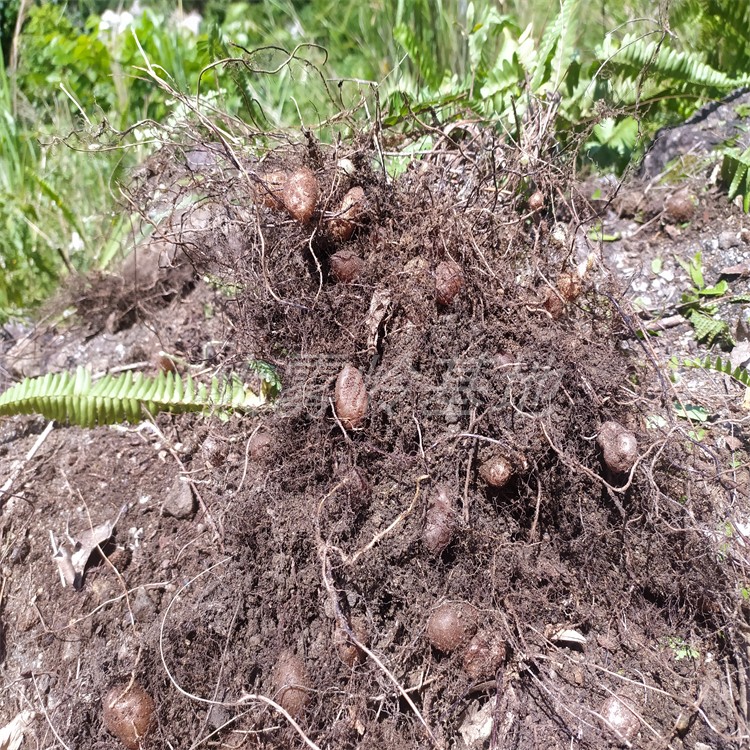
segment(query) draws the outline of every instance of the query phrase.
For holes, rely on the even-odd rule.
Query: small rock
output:
[[[164,512],[178,519],[186,519],[191,518],[195,510],[195,504],[191,488],[187,482],[182,481],[178,475],[168,492],[163,504],[163,508]]]
[[[739,238],[736,233],[729,231],[722,231],[719,235],[718,240],[719,248],[723,250],[728,250],[739,246],[740,242]]]

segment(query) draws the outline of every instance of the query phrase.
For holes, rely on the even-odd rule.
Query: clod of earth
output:
[[[429,617],[427,625],[427,633],[428,639],[432,646],[443,653],[451,653],[468,641],[476,631],[477,626],[475,610],[471,606],[461,603],[444,603],[436,608]]]
[[[638,447],[635,435],[616,421],[607,421],[601,425],[597,439],[597,443],[602,451],[602,457],[605,465],[609,471],[616,475],[624,474],[630,471],[638,458]]]
[[[354,187],[346,193],[335,216],[329,223],[328,229],[331,236],[334,240],[341,242],[347,241],[353,233],[358,221],[360,221],[364,213],[365,207],[365,195],[364,190],[360,187]]]
[[[604,726],[615,733],[619,740],[623,740],[629,743],[633,741],[640,731],[640,721],[634,712],[621,696],[611,695],[602,705],[599,712],[604,721]]]
[[[310,679],[304,663],[300,657],[290,651],[284,650],[280,655],[272,674],[272,681],[275,692],[274,699],[280,705],[294,718],[301,716],[310,700]]]
[[[467,647],[463,659],[463,668],[467,675],[474,680],[490,679],[494,677],[505,661],[507,653],[506,644],[498,634],[492,631],[482,630],[474,636]]]
[[[329,264],[332,275],[338,281],[342,283],[348,283],[355,280],[362,272],[365,264],[362,258],[353,251],[344,249],[333,254],[329,259]]]
[[[139,750],[141,744],[153,727],[155,718],[155,703],[150,694],[137,682],[131,683],[121,683],[115,686],[108,692],[103,701],[103,722],[108,731],[118,738],[128,750]]]
[[[427,549],[434,555],[439,555],[451,542],[455,526],[455,511],[453,503],[447,490],[441,486],[431,500],[425,516],[425,523],[422,538]]]
[[[437,267],[435,273],[435,288],[436,300],[443,305],[450,305],[463,289],[465,284],[465,280],[463,272],[461,268],[455,261],[450,260],[440,262]]]
[[[339,374],[335,385],[334,402],[336,415],[341,422],[345,429],[353,429],[361,425],[367,414],[369,400],[363,377],[359,370],[348,363]]]
[[[482,464],[479,470],[479,474],[486,483],[492,487],[498,489],[506,485],[511,478],[514,472],[512,464],[503,456],[495,456]]]

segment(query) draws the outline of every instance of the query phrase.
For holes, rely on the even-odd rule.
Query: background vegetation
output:
[[[132,126],[146,121],[176,124],[187,115],[179,101],[142,72],[146,58],[175,90],[194,95],[200,90],[203,101],[239,117],[261,131],[304,126],[324,139],[357,126],[380,106],[384,126],[399,131],[466,117],[487,122],[506,138],[522,139],[524,110],[536,99],[558,101],[551,127],[562,146],[584,167],[624,171],[658,127],[684,118],[708,99],[720,97],[745,82],[750,54],[750,6],[727,0],[676,0],[669,2],[582,0],[541,1],[377,0],[365,5],[355,0],[265,0],[251,3],[197,2],[174,4],[145,3],[133,13],[107,0],[82,0],[70,3],[0,0],[0,33],[3,54],[0,93],[0,321],[27,311],[47,296],[65,274],[108,265],[119,251],[129,223],[118,206],[118,178],[160,142],[157,129]],[[207,65],[231,58],[202,75]]]

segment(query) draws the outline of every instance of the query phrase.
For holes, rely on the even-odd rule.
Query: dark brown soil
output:
[[[674,257],[691,258],[694,244],[735,230],[741,261],[743,216],[710,189],[687,185],[699,206],[689,223],[671,225],[662,208],[675,187],[632,185],[607,204],[542,162],[520,169],[519,152],[498,145],[491,134],[468,129],[460,150],[449,139],[394,180],[384,178],[370,145],[334,148],[312,142],[275,149],[265,159],[231,158],[218,146],[165,148],[133,181],[133,199],[148,218],[180,205],[139,247],[118,276],[80,282],[67,293],[79,315],[6,346],[4,370],[27,375],[86,364],[102,371],[135,363],[153,370],[165,352],[197,377],[234,371],[253,383],[253,360],[273,365],[284,387],[275,405],[228,419],[161,415],[138,426],[52,428],[32,458],[25,456],[47,424],[38,417],[3,419],[0,436],[0,482],[16,476],[1,509],[2,544],[0,726],[29,709],[28,747],[123,748],[102,724],[102,699],[114,684],[135,678],[156,700],[156,721],[142,748],[607,748],[738,748],[748,741],[746,610],[747,441],[741,389],[716,374],[690,371],[680,383],[671,382],[667,359],[701,352],[686,321],[654,339],[642,333],[678,303],[671,291],[687,283]],[[252,200],[265,173],[300,166],[313,170],[322,192],[313,220],[303,225],[272,201]],[[109,520],[115,529],[75,587],[63,587],[51,547]],[[603,465],[596,435],[606,421],[617,421],[636,435],[639,453],[633,471],[613,476]],[[367,417],[349,428],[334,404],[334,382],[347,363],[360,370],[367,394]],[[454,646],[432,646],[426,628],[431,613],[444,602],[457,603],[464,619]],[[363,187],[368,202],[350,239],[331,229],[342,197],[353,186]],[[619,736],[601,715],[614,694],[638,717],[633,734]],[[499,456],[511,464],[514,476],[501,488],[488,485],[481,467]],[[356,259],[356,278],[338,282],[328,259],[344,248]],[[678,417],[674,405],[689,401],[710,411],[711,421],[698,426]],[[729,262],[718,241],[703,247],[707,279]],[[659,257],[672,282],[634,291],[634,282],[654,283],[651,261]],[[587,240],[598,211],[617,243]],[[301,661],[291,690],[278,683],[293,654]],[[446,261],[457,265],[451,295],[438,287]],[[632,301],[648,292],[652,305],[639,318]],[[543,208],[530,212],[526,200],[540,189]]]

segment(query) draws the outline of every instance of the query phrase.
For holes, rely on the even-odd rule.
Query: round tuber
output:
[[[103,701],[103,722],[106,729],[121,741],[123,745],[130,750],[139,750],[141,743],[153,727],[155,719],[155,706],[153,698],[138,682],[117,684],[108,692]]]
[[[497,672],[505,661],[507,652],[505,643],[496,633],[489,631],[480,631],[471,640],[464,654],[463,661],[463,669],[471,679],[477,680],[494,678]]]
[[[341,660],[347,667],[351,668],[365,661],[365,654],[359,646],[354,643],[343,628],[338,628],[335,632],[334,638],[339,656]],[[353,618],[350,626],[357,640],[366,645],[368,640],[368,634],[366,625],[364,619],[360,617]]]
[[[259,430],[249,439],[249,454],[252,459],[259,462],[271,459],[274,455],[276,451],[276,447],[274,437],[267,431],[263,430]]]
[[[631,743],[635,738],[640,730],[640,720],[621,696],[612,695],[604,701],[599,712],[604,721],[606,728],[615,733],[619,739]]]
[[[545,203],[544,194],[538,190],[529,197],[528,206],[531,211],[535,212],[539,211],[544,208]]]
[[[435,286],[436,300],[443,305],[450,305],[463,289],[465,282],[463,271],[455,261],[450,260],[441,262],[437,267],[435,273]]]
[[[364,260],[354,252],[350,250],[340,250],[329,257],[329,264],[331,273],[336,280],[342,283],[348,283],[356,279],[362,272],[364,268]]]
[[[455,525],[455,513],[453,504],[445,488],[440,488],[437,493],[432,499],[425,515],[425,523],[422,538],[429,552],[434,555],[439,555],[451,542]]]
[[[561,297],[567,302],[572,302],[580,296],[582,289],[582,281],[579,275],[574,272],[562,272],[558,278],[557,285]]]
[[[302,659],[289,650],[285,650],[281,653],[273,671],[272,680],[275,691],[274,700],[286,710],[292,717],[297,718],[303,713],[310,699],[309,689],[310,685],[309,675]]]
[[[514,473],[512,464],[503,456],[495,456],[482,464],[479,470],[479,474],[486,483],[495,489],[499,489],[506,485]]]
[[[476,616],[473,608],[468,605],[460,603],[444,603],[435,609],[429,617],[427,625],[427,636],[432,646],[443,653],[451,653],[466,642],[476,632]]]
[[[347,364],[338,375],[335,386],[334,401],[336,415],[341,422],[345,429],[353,429],[361,425],[367,414],[369,400],[362,375],[359,370],[351,364]]]
[[[329,223],[329,233],[334,240],[341,242],[347,241],[351,236],[358,222],[364,213],[365,203],[365,195],[364,190],[360,187],[353,187],[344,196],[335,216]]]
[[[667,199],[664,206],[664,217],[667,222],[674,224],[682,224],[691,220],[695,213],[697,205],[697,199],[688,190],[680,190]]]
[[[597,439],[597,443],[602,451],[603,461],[608,470],[616,475],[627,473],[631,470],[638,457],[638,447],[635,435],[616,421],[607,421],[601,425]]]
[[[300,168],[290,174],[288,179],[281,192],[282,201],[285,208],[293,218],[302,224],[306,224],[310,221],[317,206],[320,190],[318,182],[312,171],[307,168]]]
[[[260,178],[260,184],[256,185],[255,190],[256,197],[265,205],[270,208],[278,209],[283,206],[283,190],[290,176],[284,171],[273,171],[259,176]]]

